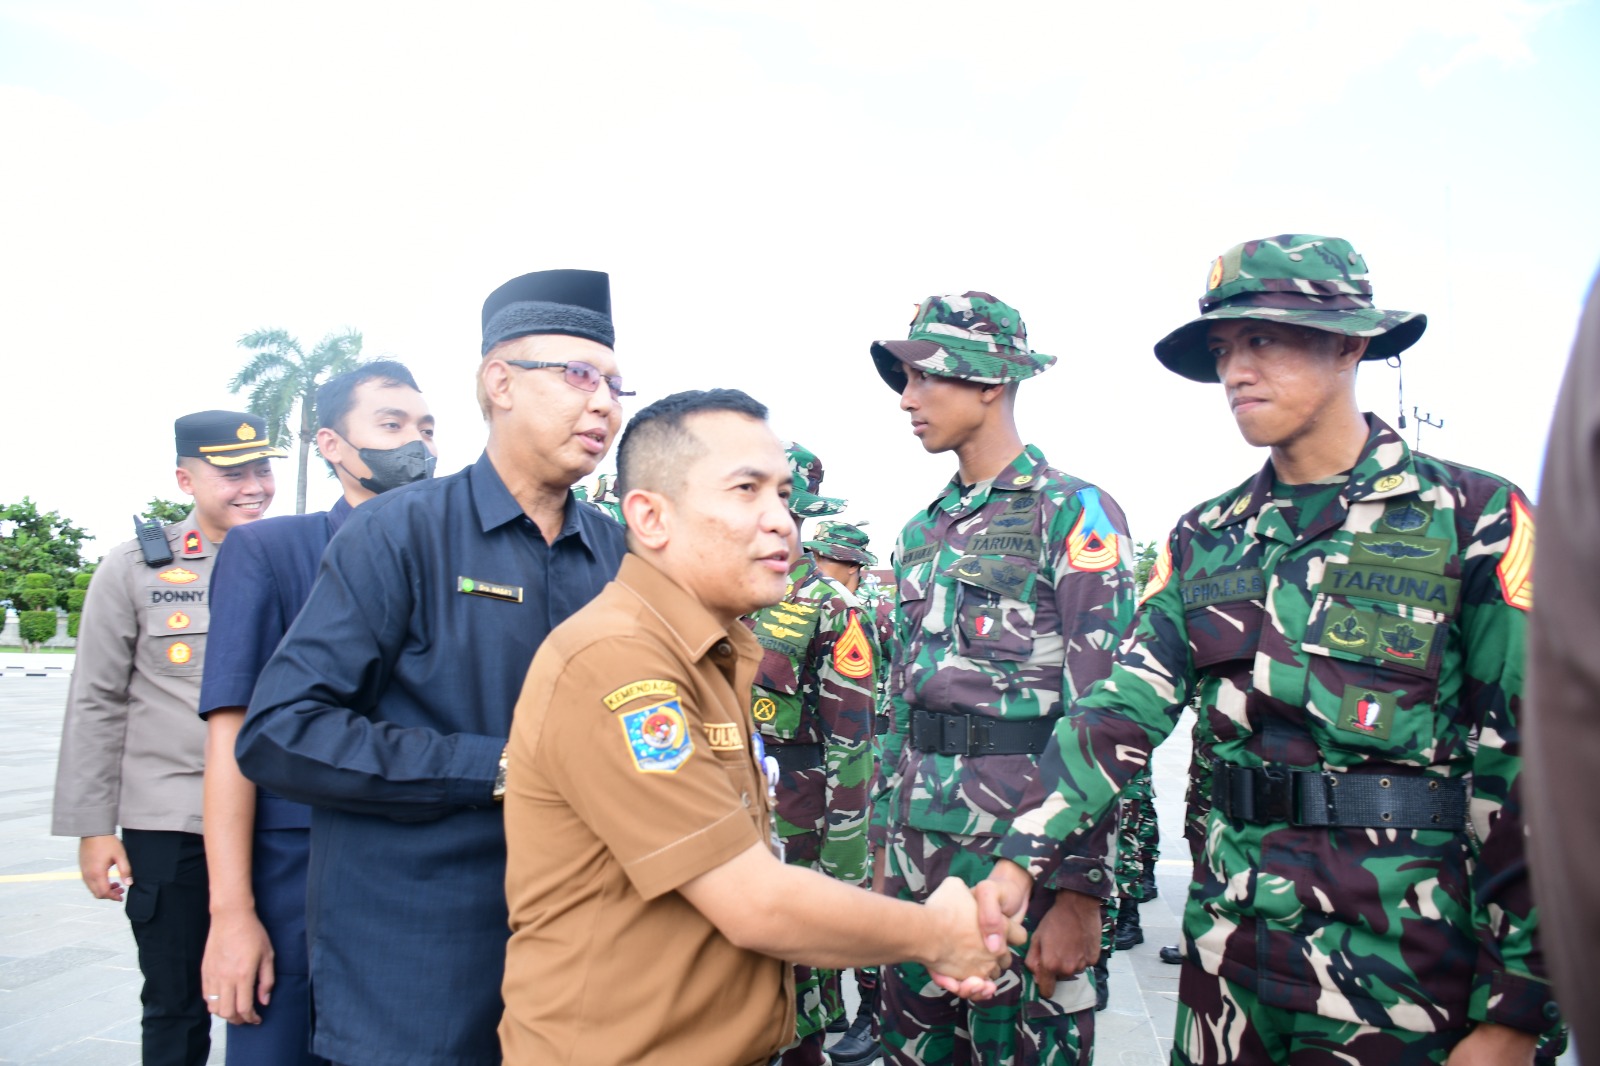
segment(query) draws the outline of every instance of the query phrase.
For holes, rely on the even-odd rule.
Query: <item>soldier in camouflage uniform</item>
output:
[[[764,650],[752,695],[752,713],[769,757],[777,760],[776,823],[788,863],[819,870],[851,884],[865,885],[868,873],[866,823],[879,655],[871,617],[820,570],[814,556],[807,551],[792,568],[784,600],[746,619]],[[798,1045],[784,1053],[785,1066],[822,1064],[825,1028],[844,1012],[835,971],[796,966]],[[793,482],[790,506],[798,528],[805,518],[839,513],[846,501],[819,496],[824,467],[814,454],[796,443],[787,447]]]
[[[920,901],[947,876],[973,884],[986,876],[1014,809],[1035,806],[1046,794],[1036,760],[1065,704],[1103,675],[1135,609],[1130,537],[1120,507],[1096,487],[1051,467],[1037,447],[1024,446],[1013,419],[1017,383],[1050,367],[1055,358],[1030,351],[1019,313],[986,293],[931,297],[918,308],[907,341],[879,341],[870,349],[880,376],[897,391],[925,450],[957,453],[958,475],[902,531],[893,556],[898,589],[890,683],[892,723],[883,745],[882,774],[874,799],[874,843],[887,845],[875,883],[889,894]],[[1102,901],[1110,892],[1111,819],[1103,818],[1091,838],[1041,886],[1024,916],[1031,943],[1017,950],[993,1001],[968,1005],[940,991],[920,966],[883,968],[879,1031],[889,1063],[1089,1063],[1092,1053],[1094,988],[1081,973],[1098,951],[1090,944],[1069,960],[1057,955],[1063,928],[1099,933]]]
[[[874,720],[887,670],[878,628],[874,623],[876,604],[867,597],[873,592],[866,581],[866,567],[877,566],[877,558],[868,550],[869,539],[865,531],[856,526],[840,522],[820,523],[814,538],[802,542],[802,546],[811,553],[818,567],[849,607],[858,611],[873,640],[874,686]],[[878,967],[865,967],[854,970],[859,1000],[857,1015],[842,1030],[843,1035],[826,1049],[832,1066],[863,1066],[879,1057],[879,1048],[871,1029],[877,1000]],[[876,735],[873,739],[873,767],[868,776],[869,782],[876,773]]]
[[[1173,1063],[1526,1063],[1556,1014],[1537,951],[1517,787],[1525,620],[1531,597],[1533,518],[1525,496],[1503,478],[1411,452],[1391,428],[1356,405],[1354,378],[1360,360],[1398,355],[1423,333],[1423,315],[1374,309],[1364,261],[1343,239],[1285,234],[1236,246],[1213,263],[1200,316],[1156,345],[1161,363],[1189,379],[1221,382],[1244,439],[1272,451],[1261,472],[1183,515],[1163,547],[1134,628],[1106,680],[1076,702],[1041,761],[1053,791],[1014,821],[997,862],[984,920],[1019,906],[1032,876],[1050,877],[1061,845],[1085,830],[1173,727],[1184,701],[1197,692],[1213,762],[1212,802],[1184,920],[1185,952]]]

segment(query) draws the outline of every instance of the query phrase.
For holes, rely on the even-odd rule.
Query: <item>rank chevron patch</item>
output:
[[[1092,489],[1084,489],[1077,493],[1083,509],[1068,535],[1067,556],[1070,567],[1080,571],[1103,571],[1118,565],[1120,547],[1118,535],[1102,506],[1097,492]]]
[[[1532,572],[1535,529],[1533,517],[1519,497],[1512,495],[1510,502],[1512,528],[1508,544],[1497,568],[1504,598],[1508,604],[1526,611],[1532,606]]]
[[[851,609],[849,622],[844,632],[836,641],[833,652],[833,666],[843,676],[858,680],[870,677],[874,671],[871,644],[862,627],[859,612]]]

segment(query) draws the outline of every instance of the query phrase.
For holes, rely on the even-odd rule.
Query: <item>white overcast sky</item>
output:
[[[1061,362],[1022,390],[1022,432],[1064,470],[1098,482],[1125,506],[1138,539],[1158,538],[1185,508],[1249,476],[1265,457],[1240,442],[1219,390],[1172,377],[1152,357],[1152,342],[1193,315],[1211,259],[1237,241],[1289,231],[1347,236],[1369,260],[1379,305],[1428,312],[1431,328],[1405,360],[1406,400],[1445,425],[1424,431],[1423,450],[1504,474],[1534,492],[1554,391],[1600,251],[1600,16],[1593,1],[1449,0],[1314,3],[635,2],[404,3],[0,0],[0,384],[11,444],[0,464],[0,503],[27,495],[95,533],[90,558],[131,534],[128,515],[155,494],[173,498],[171,420],[193,409],[243,406],[224,386],[243,359],[239,335],[281,326],[310,346],[331,329],[362,329],[367,353],[410,364],[438,415],[442,472],[473,462],[486,436],[472,397],[481,298],[511,275],[556,266],[610,271],[621,367],[643,402],[683,387],[739,386],[771,406],[775,430],[812,448],[883,553],[905,517],[931,500],[955,463],[924,454],[866,353],[871,339],[903,336],[915,302],[934,292],[988,291],[1022,310],[1035,346]],[[1361,371],[1363,404],[1394,421],[1395,371],[1370,363]],[[293,511],[292,463],[284,461],[274,513]],[[333,484],[313,469],[312,506],[331,503]]]

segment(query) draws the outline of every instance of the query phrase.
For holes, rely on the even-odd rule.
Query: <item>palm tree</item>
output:
[[[310,447],[317,430],[316,399],[317,388],[331,377],[356,368],[363,338],[359,331],[347,328],[342,332],[327,334],[307,356],[298,341],[282,329],[257,330],[242,336],[237,344],[255,354],[228,384],[234,394],[249,388],[248,410],[267,422],[270,443],[285,446],[292,440],[298,443],[297,515],[306,512],[306,478]],[[295,434],[289,430],[290,419],[297,405],[299,428]]]

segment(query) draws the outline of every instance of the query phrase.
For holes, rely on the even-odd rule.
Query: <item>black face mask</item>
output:
[[[355,478],[363,488],[378,494],[432,477],[437,460],[422,441],[413,441],[402,446],[390,449],[373,449],[357,448],[357,453],[371,472],[371,477]]]

